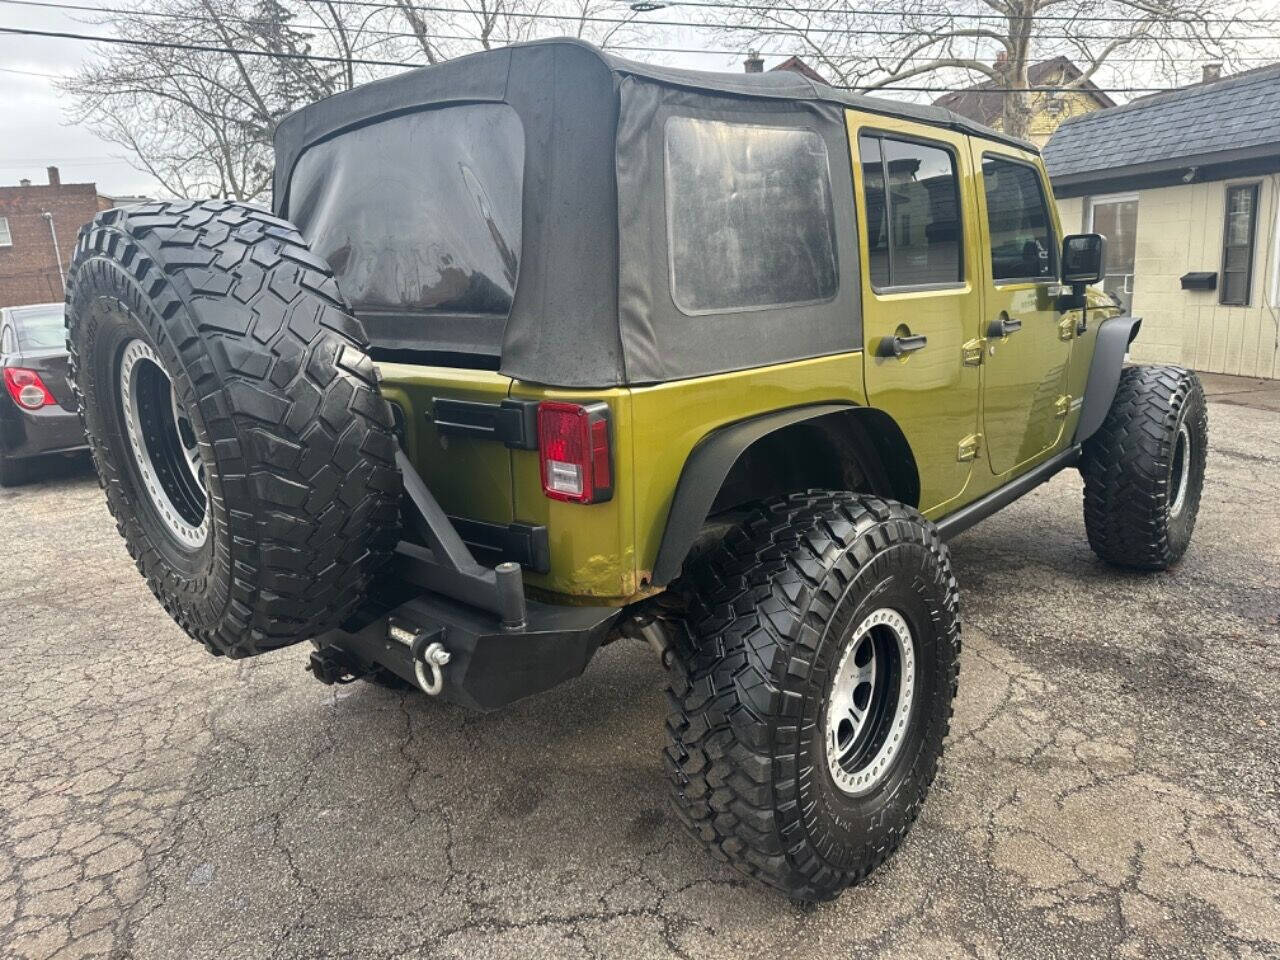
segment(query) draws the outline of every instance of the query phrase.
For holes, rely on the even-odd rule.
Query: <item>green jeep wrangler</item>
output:
[[[1063,236],[1036,149],[939,109],[847,95],[791,73],[721,76],[617,60],[577,41],[522,44],[402,74],[325,100],[285,118],[275,136],[274,214],[229,201],[155,203],[103,212],[82,231],[68,288],[68,334],[80,410],[109,506],[140,572],[177,623],[215,654],[239,658],[310,640],[310,671],[327,683],[366,678],[489,710],[579,676],[601,644],[625,637],[647,641],[670,671],[667,769],[681,819],[721,859],[798,899],[825,900],[864,876],[902,842],[935,776],[957,691],[959,599],[944,541],[1070,466],[1082,471],[1087,539],[1107,563],[1164,570],[1187,550],[1200,501],[1208,428],[1202,387],[1188,370],[1122,365],[1139,325],[1099,292],[1103,238]]]

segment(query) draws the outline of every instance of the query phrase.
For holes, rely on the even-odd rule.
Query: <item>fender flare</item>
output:
[[[653,584],[665,587],[677,577],[729,472],[742,454],[759,439],[791,425],[835,413],[856,409],[856,405],[828,403],[792,408],[741,421],[716,429],[698,442],[687,459],[676,487],[653,569]]]
[[[1139,332],[1142,318],[1128,316],[1115,316],[1102,321],[1098,329],[1080,416],[1073,440],[1075,444],[1083,443],[1100,428],[1110,408],[1118,388],[1123,361],[1128,348]]]

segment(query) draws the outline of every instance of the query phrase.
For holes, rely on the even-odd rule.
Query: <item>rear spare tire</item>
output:
[[[228,201],[155,203],[104,212],[82,230],[69,279],[67,317],[71,376],[91,453],[118,529],[147,584],[178,624],[215,654],[241,658],[285,646],[336,626],[359,604],[373,571],[396,543],[399,485],[389,407],[379,393],[363,327],[349,312],[325,263],[310,252],[295,228],[263,211]]]

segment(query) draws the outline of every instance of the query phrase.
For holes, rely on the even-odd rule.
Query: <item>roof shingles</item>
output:
[[[1270,146],[1280,155],[1280,63],[1210,83],[1193,86],[1136,100],[1126,105],[1086,114],[1063,122],[1042,151],[1051,176],[1056,180],[1084,177],[1105,172],[1109,177],[1133,167],[1170,166],[1211,161],[1217,156],[1265,153]]]

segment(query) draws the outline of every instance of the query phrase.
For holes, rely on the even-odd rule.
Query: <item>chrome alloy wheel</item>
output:
[[[1170,508],[1170,517],[1175,518],[1180,516],[1185,506],[1191,471],[1191,447],[1192,443],[1189,428],[1184,419],[1180,425],[1176,437],[1170,479],[1170,488],[1173,493]]]
[[[837,787],[846,794],[857,796],[868,793],[881,782],[904,745],[914,697],[916,656],[913,634],[906,620],[895,610],[880,607],[864,619],[855,632],[838,663],[828,701],[826,719],[826,750],[828,769]]]
[[[172,383],[154,350],[141,339],[133,339],[126,344],[121,355],[119,374],[120,399],[127,435],[144,488],[159,517],[183,547],[191,549],[201,546],[208,538],[209,520],[207,485],[195,433],[189,417],[177,399]]]

